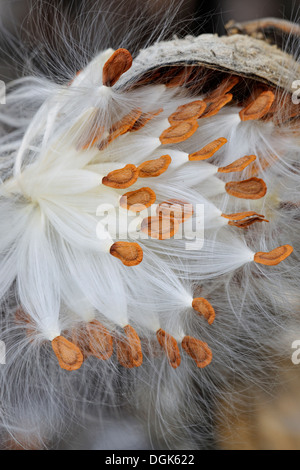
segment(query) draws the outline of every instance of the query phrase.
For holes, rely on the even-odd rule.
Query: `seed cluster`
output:
[[[113,337],[106,327],[97,321],[92,321],[84,327],[84,335],[75,330],[70,335],[56,337],[52,342],[52,347],[61,367],[67,370],[75,370],[80,368],[85,358],[91,355],[105,361],[111,357],[115,348],[118,361],[124,368],[135,368],[141,366],[143,362],[141,340],[132,325],[125,325],[121,334]],[[168,126],[159,137],[160,145],[181,144],[193,136],[199,128],[199,120],[217,115],[221,109],[233,102],[236,89],[239,98],[238,88],[241,84],[238,76],[229,76],[205,93],[202,100],[192,98],[188,103],[179,106],[168,118]],[[144,217],[140,226],[141,232],[156,240],[166,240],[174,236],[180,228],[194,213],[192,205],[187,201],[176,199],[170,199],[159,203],[156,216]],[[160,108],[146,113],[139,109],[133,109],[110,127],[107,133],[103,126],[96,127],[92,124],[82,141],[81,150],[97,147],[101,151],[125,134],[137,132],[159,117],[164,109]],[[258,175],[259,168],[255,166],[256,155],[247,155],[226,166],[214,168],[215,173],[225,174],[239,172],[249,167],[252,176],[248,180],[227,182],[224,187],[224,192],[231,196],[242,199],[255,200],[263,198],[267,192],[267,185]],[[102,178],[102,185],[118,190],[127,189],[136,183],[139,178],[156,178],[167,172],[172,162],[172,157],[167,154],[155,159],[145,161],[138,166],[128,164],[122,168],[111,171]],[[250,97],[239,103],[242,107],[239,115],[240,121],[270,120],[277,109],[280,98],[277,92],[264,86],[253,87]],[[168,88],[185,86],[192,92],[196,92],[199,69],[192,66],[186,66],[164,71],[155,71],[139,80],[134,86],[141,87],[150,83],[162,83]],[[130,53],[124,49],[118,49],[106,62],[103,69],[103,87],[113,87],[122,75],[131,67],[132,61]],[[139,213],[155,204],[157,197],[155,191],[146,185],[139,189],[125,192],[120,198],[119,207],[134,213]],[[207,344],[192,336],[184,336],[181,342],[182,350],[191,357],[199,368],[207,367],[212,360],[212,352]],[[120,260],[125,266],[136,266],[143,261],[143,251],[139,243],[115,241],[110,248],[109,253]],[[181,355],[177,340],[167,332],[160,328],[156,333],[157,341],[165,353],[172,368],[177,368],[181,362]],[[263,215],[253,211],[247,211],[231,214],[222,214],[230,226],[245,229],[256,223],[268,222]],[[186,155],[186,163],[209,160],[228,142],[222,135],[195,152]],[[252,261],[268,266],[275,266],[288,257],[294,251],[291,246],[285,245],[266,253],[256,253]],[[194,298],[191,306],[197,314],[205,318],[208,324],[212,326],[216,316],[214,308],[206,298]],[[289,104],[288,119],[294,115],[295,109]]]

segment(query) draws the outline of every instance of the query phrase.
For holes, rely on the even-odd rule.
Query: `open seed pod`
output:
[[[289,354],[291,333],[299,330],[299,227],[300,187],[299,183],[300,113],[296,80],[300,75],[300,65],[293,55],[262,39],[242,34],[221,37],[207,34],[161,42],[141,51],[134,59],[126,48],[104,50],[63,85],[25,78],[9,88],[6,122],[16,121],[14,130],[0,139],[0,151],[3,155],[3,181],[0,187],[1,300],[3,307],[3,340],[11,353],[7,368],[0,370],[0,403],[7,403],[8,412],[0,427],[6,433],[17,427],[17,439],[22,442],[22,426],[13,409],[26,398],[27,421],[34,430],[41,416],[37,403],[45,403],[42,422],[48,422],[57,443],[64,422],[90,422],[90,405],[96,410],[101,396],[106,404],[123,405],[126,396],[132,413],[139,413],[160,448],[213,448],[217,412],[221,417],[225,391],[237,383],[240,399],[247,384],[254,383],[267,392],[282,358]],[[21,120],[16,104],[19,94],[29,100]],[[15,386],[23,377],[22,389]]]

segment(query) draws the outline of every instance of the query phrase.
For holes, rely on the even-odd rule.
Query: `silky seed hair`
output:
[[[281,359],[289,353],[289,339],[297,332],[299,189],[299,107],[293,103],[291,85],[300,65],[288,54],[259,40],[239,35],[225,37],[206,35],[153,44],[133,57],[127,48],[105,49],[101,47],[89,62],[76,59],[77,69],[66,79],[54,80],[48,76],[25,76],[7,85],[7,104],[1,111],[2,134],[0,140],[1,163],[0,294],[2,303],[1,338],[6,347],[6,366],[0,368],[1,424],[4,445],[28,448],[54,448],[70,426],[88,424],[91,404],[100,412],[107,406],[126,406],[142,419],[157,443],[171,447],[208,448],[214,439],[213,421],[220,403],[232,399],[228,391],[234,382],[258,385],[267,389]],[[230,51],[239,44],[241,56],[249,45],[257,50],[252,65],[245,60],[238,68],[225,66]],[[209,45],[225,53],[210,63],[197,44]],[[261,67],[268,53],[274,58],[272,73]],[[66,44],[76,57],[75,41]],[[175,58],[167,55],[172,48]]]

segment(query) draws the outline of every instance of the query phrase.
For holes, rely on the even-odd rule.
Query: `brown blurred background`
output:
[[[190,26],[195,35],[201,32],[222,32],[223,24],[232,18],[238,21],[245,21],[261,17],[272,16],[288,19],[296,15],[300,5],[299,0],[251,0],[251,2],[240,0],[210,0],[209,2],[202,0],[145,0],[141,2],[137,0],[95,0],[53,0],[49,3],[55,4],[59,8],[69,6],[75,13],[82,5],[86,5],[88,9],[91,4],[107,9],[109,5],[111,10],[118,10],[124,8],[128,15],[132,15],[135,7],[141,3],[145,4],[149,3],[149,7],[152,12],[157,11],[161,8],[164,10],[170,5],[176,8],[176,4],[180,7],[176,20],[181,19],[190,19],[194,16],[197,17]],[[5,25],[18,23],[22,22],[29,11],[30,0],[0,0],[0,14]]]

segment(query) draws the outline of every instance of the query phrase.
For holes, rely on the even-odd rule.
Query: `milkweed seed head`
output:
[[[1,109],[0,164],[0,258],[1,338],[6,344],[6,367],[0,367],[0,405],[6,408],[0,419],[0,432],[29,447],[49,447],[74,420],[86,422],[89,405],[102,402],[119,406],[125,396],[134,410],[147,410],[169,444],[188,438],[191,427],[200,426],[193,443],[211,431],[211,417],[219,398],[232,381],[263,381],[284,348],[279,332],[298,328],[299,266],[299,194],[300,107],[292,103],[292,75],[300,72],[299,63],[292,56],[260,40],[240,35],[221,37],[207,35],[157,43],[135,55],[123,47],[103,50],[81,65],[71,79],[55,82],[46,77],[28,76],[7,85],[7,105]],[[25,428],[36,429],[34,437]],[[21,112],[19,101],[26,100]],[[239,56],[233,61],[233,49]]]

